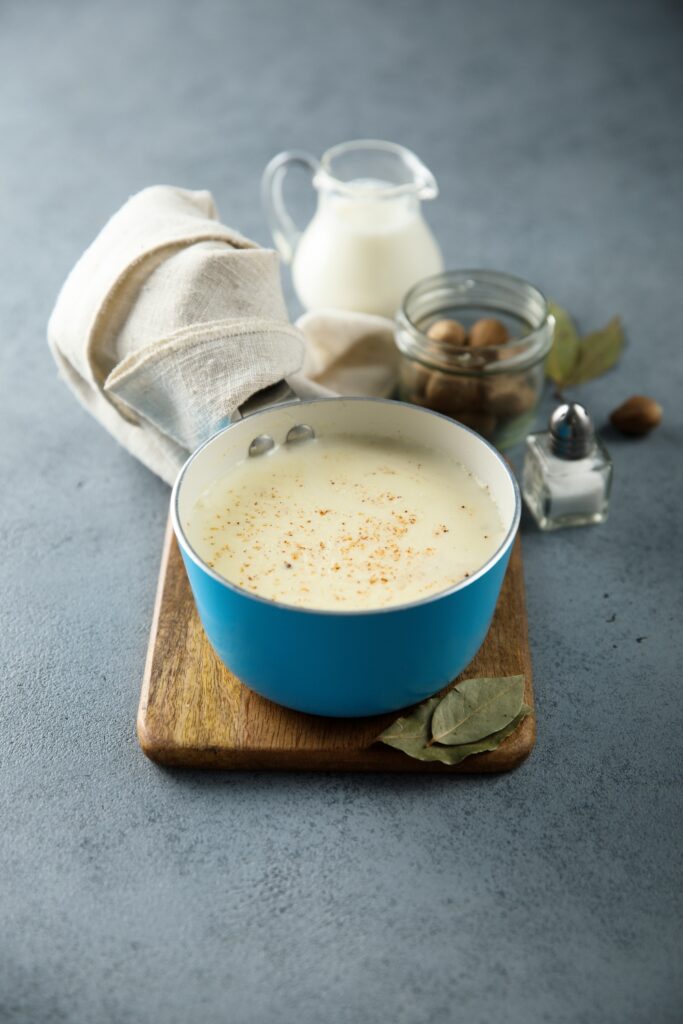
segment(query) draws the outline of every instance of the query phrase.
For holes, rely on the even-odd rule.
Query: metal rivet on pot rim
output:
[[[310,425],[304,424],[298,424],[290,428],[286,436],[286,443],[295,443],[308,440],[315,438],[315,431]]]
[[[249,446],[248,455],[251,457],[262,455],[271,450],[275,447],[275,442],[272,436],[264,434],[265,435],[259,435],[252,440]]]

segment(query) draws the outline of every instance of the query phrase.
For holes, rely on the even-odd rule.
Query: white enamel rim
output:
[[[331,397],[292,401],[252,413],[236,423],[220,429],[191,454],[181,469],[173,487],[171,498],[171,519],[176,539],[187,555],[209,576],[234,593],[265,605],[296,613],[339,617],[377,615],[407,610],[432,603],[466,588],[483,576],[503,557],[515,539],[521,518],[521,496],[517,481],[510,467],[496,448],[470,428],[440,413],[388,399],[357,397]],[[219,437],[240,423],[256,418],[273,409],[296,406],[304,408],[309,405],[341,402],[379,403],[386,405],[406,407],[428,416],[433,416],[445,421],[456,430],[461,430],[473,435],[479,442],[494,454],[512,484],[514,497],[514,510],[510,527],[501,544],[491,557],[471,576],[450,587],[415,601],[378,608],[355,610],[316,609],[273,600],[250,592],[226,579],[209,566],[193,548],[186,537],[180,521],[178,506],[180,492],[185,475],[192,462]]]

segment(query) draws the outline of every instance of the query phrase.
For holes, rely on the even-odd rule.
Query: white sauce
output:
[[[224,578],[253,593],[288,604],[320,609],[363,610],[414,601],[448,588],[477,571],[496,551],[505,536],[500,514],[489,492],[461,464],[420,446],[390,440],[338,435],[279,447],[264,455],[246,459],[210,485],[196,503],[189,521],[183,523],[189,542],[200,557]]]

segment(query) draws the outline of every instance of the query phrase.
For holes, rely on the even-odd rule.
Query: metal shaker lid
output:
[[[552,414],[549,421],[550,447],[553,454],[561,459],[574,460],[586,457],[591,451],[595,443],[595,434],[592,420],[586,409],[581,404],[573,402],[560,405]]]

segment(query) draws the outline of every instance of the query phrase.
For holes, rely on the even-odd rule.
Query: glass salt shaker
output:
[[[548,530],[603,522],[607,517],[612,471],[612,463],[608,452],[596,437],[591,419],[585,408],[578,403],[559,405],[550,418],[548,431],[531,434],[527,437],[522,483],[522,490],[527,506],[541,529]]]

